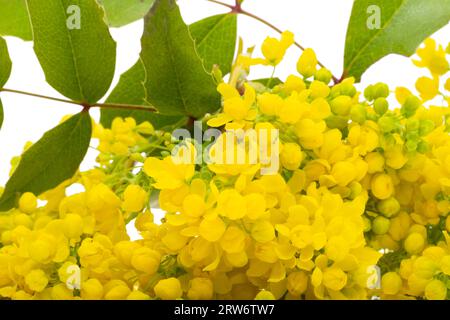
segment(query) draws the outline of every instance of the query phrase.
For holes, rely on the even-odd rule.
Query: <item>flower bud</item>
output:
[[[172,278],[165,279],[161,280],[155,285],[154,290],[155,293],[157,297],[162,299],[163,300],[175,300],[181,298],[181,297],[183,293],[181,287],[180,281],[177,279],[172,277]]]
[[[412,117],[416,112],[419,107],[420,107],[421,103],[420,99],[415,96],[412,95],[407,97],[404,103],[401,108],[401,114],[407,118],[408,118]]]
[[[374,109],[377,114],[382,115],[386,113],[389,107],[389,103],[388,102],[385,98],[381,97],[379,98],[377,98],[374,103]]]
[[[380,216],[379,216],[375,218],[372,223],[372,229],[375,234],[380,235],[386,234],[388,232],[390,225],[390,220],[384,217]]]

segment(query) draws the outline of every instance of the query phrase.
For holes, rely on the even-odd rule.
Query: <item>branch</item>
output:
[[[10,89],[4,88],[0,88],[0,92],[14,93],[17,94],[23,95],[45,99],[59,102],[64,103],[73,104],[77,105],[86,106],[83,103],[69,100],[56,98],[28,92],[17,90]]]
[[[221,5],[230,9],[232,9],[230,13],[237,14],[241,14],[247,16],[256,20],[271,28],[272,29],[281,34],[283,31],[269,22],[260,17],[253,14],[242,9],[241,4],[237,1],[235,6],[231,5],[215,0],[206,0],[208,1],[217,4]],[[295,46],[296,46],[304,52],[305,48],[297,42],[294,42]],[[341,81],[338,78],[333,75],[332,78],[334,83],[337,84]],[[319,61],[318,60],[318,65],[323,68],[327,68]]]
[[[131,105],[124,104],[106,103],[97,103],[90,106],[93,107],[105,108],[118,109],[137,110],[153,112],[157,113],[157,109],[151,106]]]
[[[207,1],[221,5],[229,8],[230,9],[234,10],[237,6],[233,6],[225,3],[219,2],[221,1],[211,0],[207,0]]]
[[[28,92],[23,91],[4,88],[0,88],[0,92],[14,93],[17,94],[29,96],[44,99],[70,104],[82,106],[85,109],[89,109],[95,107],[103,108],[120,109],[135,110],[139,110],[153,112],[158,112],[155,108],[150,106],[134,105],[121,104],[109,103],[100,103],[90,104],[83,102],[57,98],[47,96]]]

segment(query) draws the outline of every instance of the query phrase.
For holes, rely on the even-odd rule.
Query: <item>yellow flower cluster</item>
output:
[[[209,128],[278,131],[278,140],[271,134],[240,139],[249,144],[209,150],[212,158],[233,158],[237,151],[243,154],[244,163],[180,163],[170,152],[175,145],[169,132],[155,131],[150,123],[137,124],[133,119],[115,119],[110,130],[96,125],[95,137],[99,139],[99,167],[83,173],[42,195],[23,194],[14,209],[0,215],[0,298],[20,299],[369,299],[376,296],[386,299],[448,299],[450,295],[450,108],[450,88],[448,55],[431,39],[417,53],[420,59],[414,64],[430,69],[431,77],[417,80],[417,96],[404,87],[395,90],[396,102],[389,98],[390,89],[382,82],[366,87],[363,98],[351,78],[330,87],[331,72],[319,67],[315,54],[310,48],[304,51],[298,62],[297,72],[275,87],[263,87],[240,78],[235,85],[220,83],[218,89],[224,99],[221,112],[203,118]],[[294,40],[291,33],[285,32],[280,40],[268,38],[262,48],[264,59],[240,57],[237,64],[245,68],[252,64],[278,65]],[[251,149],[263,146],[276,150],[280,165],[273,174],[260,174],[267,165],[260,154],[252,161]],[[126,228],[134,224],[142,239],[131,240]],[[207,146],[213,147],[230,139],[223,129],[219,138]],[[156,219],[156,208],[165,212],[161,220]],[[79,193],[69,192],[72,186],[82,187]]]

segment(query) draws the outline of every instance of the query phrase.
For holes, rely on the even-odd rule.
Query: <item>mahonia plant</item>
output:
[[[25,145],[23,154],[11,160],[10,179],[0,193],[0,297],[4,299],[128,299],[133,300],[170,299],[372,299],[450,299],[450,43],[446,48],[427,37],[450,20],[450,2],[443,1],[441,7],[425,2],[397,2],[401,10],[393,10],[389,0],[372,0],[382,8],[391,8],[378,30],[368,30],[364,17],[370,1],[356,0],[349,25],[343,77],[335,77],[317,58],[315,52],[296,43],[294,34],[286,30],[277,38],[268,37],[261,46],[262,57],[255,57],[240,45],[235,59],[238,14],[256,17],[242,8],[242,0],[231,5],[212,0],[231,9],[230,13],[213,16],[186,26],[174,0],[131,1],[126,16],[119,15],[124,6],[116,1],[76,1],[65,13],[60,10],[61,0],[27,0],[10,7],[18,17],[25,12],[29,17],[13,28],[0,25],[0,33],[34,41],[34,47],[49,84],[69,99],[57,101],[81,105],[81,113],[69,116],[37,142]],[[417,79],[415,91],[403,87],[392,89],[380,81],[358,92],[356,83],[368,67],[390,52],[411,56],[416,50],[415,66],[428,69],[430,75]],[[115,71],[115,44],[106,25],[119,26],[145,16],[141,58],[126,72],[105,102],[99,102],[108,90]],[[293,45],[302,49],[296,68],[284,81],[278,78],[250,79],[250,69],[259,64],[275,69]],[[6,42],[0,37],[0,93],[28,94],[41,98],[53,98],[5,88],[11,69]],[[97,161],[90,170],[78,170],[92,140],[97,141]],[[217,133],[216,139],[181,139],[174,132],[205,135],[211,130]],[[263,155],[252,151],[264,149],[280,162],[274,169]],[[101,123],[93,121],[88,112],[95,107],[101,108]],[[245,133],[229,149],[230,130]],[[420,27],[408,12],[424,15]],[[233,161],[197,161],[205,155],[214,160],[227,158]],[[140,238],[131,240],[129,231],[134,226]],[[235,161],[236,154],[243,154],[243,162]],[[4,120],[0,103],[0,125]],[[394,35],[405,32],[401,40]],[[77,12],[82,18],[77,26]]]

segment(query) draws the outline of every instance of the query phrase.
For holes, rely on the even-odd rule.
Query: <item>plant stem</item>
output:
[[[229,8],[233,10],[233,8],[234,10],[236,6],[228,5],[230,4],[223,3],[219,1],[213,0],[207,0],[207,1],[221,5]]]
[[[244,10],[239,3],[233,6],[216,0],[207,0],[207,1],[224,6],[230,9],[231,9],[231,13],[237,14],[241,14],[247,16],[260,22],[281,34],[283,31],[274,25],[260,17],[256,15]],[[297,42],[294,42],[295,46],[296,46],[304,52],[305,48]],[[333,75],[332,78],[334,83],[337,84],[341,81],[338,78]],[[318,65],[323,68],[327,68],[319,61],[318,60]]]
[[[270,84],[271,85],[275,74],[276,68],[275,66],[274,66],[271,76],[269,80],[270,81],[268,81],[266,86],[269,88],[270,88]]]
[[[153,107],[148,106],[132,105],[121,104],[107,103],[100,103],[90,104],[83,102],[57,98],[47,96],[28,92],[17,90],[4,88],[0,88],[0,92],[14,93],[17,94],[55,101],[63,103],[78,105],[84,107],[85,109],[89,109],[94,107],[105,108],[123,109],[134,110],[140,110],[152,112],[158,111]]]
[[[158,110],[151,106],[131,105],[122,104],[108,103],[96,103],[89,106],[92,107],[106,108],[117,109],[121,109],[136,110],[152,112],[158,112],[156,111]]]
[[[0,91],[1,92],[5,92],[18,94],[23,95],[40,98],[64,103],[80,105],[84,105],[80,102],[73,101],[69,100],[50,97],[38,94],[26,92],[24,91],[9,89],[5,88],[1,88]]]

